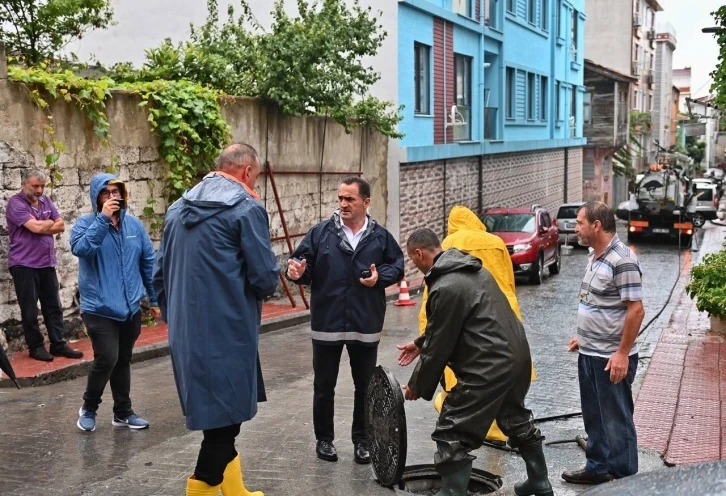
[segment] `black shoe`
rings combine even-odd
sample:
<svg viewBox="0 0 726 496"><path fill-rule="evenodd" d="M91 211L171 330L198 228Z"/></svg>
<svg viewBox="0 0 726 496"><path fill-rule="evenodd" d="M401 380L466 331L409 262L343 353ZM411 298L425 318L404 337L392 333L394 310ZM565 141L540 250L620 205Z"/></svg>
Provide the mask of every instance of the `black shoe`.
<svg viewBox="0 0 726 496"><path fill-rule="evenodd" d="M44 347L40 347L32 350L31 349L29 353L30 357L36 360L47 362L53 362L54 358Z"/></svg>
<svg viewBox="0 0 726 496"><path fill-rule="evenodd" d="M609 474L604 474L600 475L591 473L584 469L581 469L562 473L562 478L567 482L575 484L579 484L596 485L612 481L613 477Z"/></svg>
<svg viewBox="0 0 726 496"><path fill-rule="evenodd" d="M84 355L83 353L77 350L72 349L68 346L66 344L63 348L55 350L51 350L51 355L58 357L63 357L71 359L81 359Z"/></svg>
<svg viewBox="0 0 726 496"><path fill-rule="evenodd" d="M356 463L361 464L367 464L371 463L370 454L367 447L365 443L359 442L354 444L354 459Z"/></svg>
<svg viewBox="0 0 726 496"><path fill-rule="evenodd" d="M323 460L327 461L336 462L338 458L336 450L332 442L318 440L316 448L317 457Z"/></svg>

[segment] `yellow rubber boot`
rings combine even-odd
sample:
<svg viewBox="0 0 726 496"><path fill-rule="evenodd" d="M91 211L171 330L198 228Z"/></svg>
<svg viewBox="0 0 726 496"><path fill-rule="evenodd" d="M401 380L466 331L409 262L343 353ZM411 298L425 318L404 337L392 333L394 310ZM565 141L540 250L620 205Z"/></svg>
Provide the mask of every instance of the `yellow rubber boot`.
<svg viewBox="0 0 726 496"><path fill-rule="evenodd" d="M220 485L215 486L211 486L204 482L196 479L195 480L194 476L190 476L187 481L186 496L218 496L220 488Z"/></svg>
<svg viewBox="0 0 726 496"><path fill-rule="evenodd" d="M246 489L244 484L241 463L239 455L237 455L227 466L224 473L224 478L221 486L222 496L264 496L264 493L260 491L251 492Z"/></svg>
<svg viewBox="0 0 726 496"><path fill-rule="evenodd" d="M493 441L506 442L508 438L499 428L497 424L496 419L492 424L486 436L486 441Z"/></svg>

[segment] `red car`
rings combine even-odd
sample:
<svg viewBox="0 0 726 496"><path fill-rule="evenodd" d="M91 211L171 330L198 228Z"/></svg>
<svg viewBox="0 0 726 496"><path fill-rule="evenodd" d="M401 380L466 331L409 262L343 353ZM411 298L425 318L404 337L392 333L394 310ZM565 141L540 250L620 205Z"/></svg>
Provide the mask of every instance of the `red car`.
<svg viewBox="0 0 726 496"><path fill-rule="evenodd" d="M559 235L557 225L552 220L548 211L535 204L531 209L521 208L489 207L480 214L480 218L489 232L498 236L504 241L510 254L515 275L528 275L530 282L540 285L544 277L544 269L548 268L550 274L554 275L560 273L561 259L559 247Z"/></svg>

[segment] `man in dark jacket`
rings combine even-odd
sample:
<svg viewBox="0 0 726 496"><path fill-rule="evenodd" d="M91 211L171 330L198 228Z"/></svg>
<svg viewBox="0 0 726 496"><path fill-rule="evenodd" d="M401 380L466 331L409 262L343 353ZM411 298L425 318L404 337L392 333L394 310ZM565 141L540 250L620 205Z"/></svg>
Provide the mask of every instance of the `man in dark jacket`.
<svg viewBox="0 0 726 496"><path fill-rule="evenodd" d="M140 300L147 294L155 318L158 314L156 297L152 284L152 275L155 258L153 246L142 222L127 212L128 193L124 183L111 174L101 173L93 177L90 184L90 196L94 211L79 218L71 231L71 251L79 260L79 289L81 314L93 347L94 360L89 370L87 385L76 426L85 431L94 431L96 427L96 414L106 384L110 382L114 404L112 426L145 429L150 423L133 412L130 396L130 362L134 345L141 332Z"/></svg>
<svg viewBox="0 0 726 496"><path fill-rule="evenodd" d="M338 191L339 206L332 218L316 225L309 231L289 262L286 276L291 280L311 287L311 321L313 348L314 390L313 412L317 457L327 461L337 461L337 454L334 444L334 397L343 345L347 347L355 389L352 434L355 462L364 464L371 462L365 440L364 419L364 400L367 383L376 365L377 353L386 309L385 288L401 280L403 276L403 254L397 242L389 232L370 218L367 212L370 202L370 183L359 177L351 177L344 180Z"/></svg>
<svg viewBox="0 0 726 496"><path fill-rule="evenodd" d="M518 448L526 464L529 480L514 485L517 496L552 496L542 445L543 436L533 423L531 413L524 405L531 378L531 356L524 328L495 280L478 259L457 249L442 251L436 235L429 229L422 229L413 233L407 242L407 254L424 274L429 294L426 311L428 321L425 333L416 340L400 346L399 365L409 365L420 353L420 358L404 391L407 401L420 397L431 401L446 366L450 367L459 380L444 402L432 439L437 443L436 468L442 476L441 496L466 496L474 457L469 453L480 447L486 434L480 427L490 425L495 419L512 447Z"/></svg>
<svg viewBox="0 0 726 496"><path fill-rule="evenodd" d="M260 163L255 149L245 144L234 144L223 151L218 160L217 168L168 209L154 276L154 285L157 290L163 318L169 325L169 341L173 371L187 428L202 431L204 436L194 474L187 481L187 496L217 496L219 489L226 496L262 496L261 492L249 493L244 485L239 454L235 449L235 441L242 423L256 416L261 377L258 366L258 346L262 299L274 293L278 283L280 270L270 246L268 216L253 189L260 171Z"/></svg>

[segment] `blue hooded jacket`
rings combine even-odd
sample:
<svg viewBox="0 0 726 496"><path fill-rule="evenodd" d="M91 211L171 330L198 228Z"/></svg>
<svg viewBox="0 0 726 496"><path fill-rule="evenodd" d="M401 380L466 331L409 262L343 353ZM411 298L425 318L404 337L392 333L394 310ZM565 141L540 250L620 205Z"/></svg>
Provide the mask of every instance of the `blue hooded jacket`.
<svg viewBox="0 0 726 496"><path fill-rule="evenodd" d="M155 259L155 254L152 243L141 221L126 212L126 208L120 211L119 229L114 228L110 219L98 211L97 200L101 190L111 182L119 185L123 191L126 201L128 196L124 184L111 174L104 173L93 176L90 186L90 197L94 212L80 217L71 231L71 251L79 260L79 287L81 312L120 321L128 320L140 310L140 302L146 293L149 297L151 306L158 306L156 295L152 285L152 276Z"/></svg>

